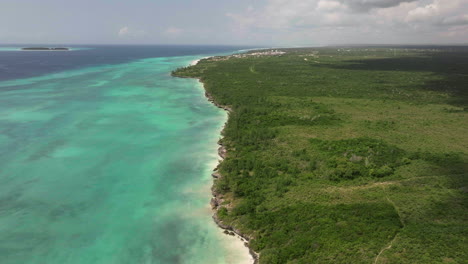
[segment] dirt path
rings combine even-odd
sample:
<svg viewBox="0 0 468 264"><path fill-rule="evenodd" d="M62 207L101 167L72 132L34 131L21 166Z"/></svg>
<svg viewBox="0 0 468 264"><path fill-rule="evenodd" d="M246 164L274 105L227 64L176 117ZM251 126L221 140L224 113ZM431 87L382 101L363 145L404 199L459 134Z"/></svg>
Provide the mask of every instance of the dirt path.
<svg viewBox="0 0 468 264"><path fill-rule="evenodd" d="M405 224L403 220L399 210L395 203L388 197L388 194L387 194L385 185L383 185L381 184L383 192L385 193L385 196L387 200L394 208L399 217L400 222L402 226L399 232L395 234L395 235L388 245L382 248L378 254L375 259L374 264L377 264L382 253L389 249L391 249L398 236L401 232L402 229L405 228Z"/></svg>

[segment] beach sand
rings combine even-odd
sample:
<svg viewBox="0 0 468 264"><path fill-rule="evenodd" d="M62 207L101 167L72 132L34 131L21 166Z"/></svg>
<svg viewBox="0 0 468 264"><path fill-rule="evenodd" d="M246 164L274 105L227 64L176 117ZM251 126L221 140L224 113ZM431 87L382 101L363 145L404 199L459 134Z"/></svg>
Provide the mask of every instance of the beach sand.
<svg viewBox="0 0 468 264"><path fill-rule="evenodd" d="M200 60L209 58L211 57L205 57L195 60L194 60L190 63L190 67L191 66L197 65Z"/></svg>
<svg viewBox="0 0 468 264"><path fill-rule="evenodd" d="M190 66L194 66L194 65L198 64L198 62L202 59L198 59L193 61L190 63Z"/></svg>
<svg viewBox="0 0 468 264"><path fill-rule="evenodd" d="M224 229L218 226L215 221L211 221L211 224L216 225L219 232L219 242L221 243L221 247L228 249L228 254L226 255L225 262L228 264L251 264L255 262L254 257L250 254L249 249L245 244L245 240L237 234L233 235L229 235L224 233ZM202 190L210 193L211 186L213 185L213 180L211 176L212 171L219 163L221 158L218 155L217 151L215 150L211 159L210 163L208 165L209 171L207 171L207 175L210 175L208 180L209 188L206 185ZM206 213L212 215L216 212L211 209L211 206L208 202L206 208ZM203 83L198 80L198 84L197 86L204 95L205 93L205 89ZM203 58L192 61L190 64L192 66L197 64ZM220 133L224 128L224 124L220 129ZM226 114L226 122L227 120L227 112L224 110ZM220 146L217 145L216 148Z"/></svg>
<svg viewBox="0 0 468 264"><path fill-rule="evenodd" d="M233 236L224 234L222 229L220 227L219 230L222 236L221 242L225 245L222 246L229 249L229 250L225 260L227 264L251 264L255 262L252 256L249 252L249 250L244 244L243 240L237 235Z"/></svg>

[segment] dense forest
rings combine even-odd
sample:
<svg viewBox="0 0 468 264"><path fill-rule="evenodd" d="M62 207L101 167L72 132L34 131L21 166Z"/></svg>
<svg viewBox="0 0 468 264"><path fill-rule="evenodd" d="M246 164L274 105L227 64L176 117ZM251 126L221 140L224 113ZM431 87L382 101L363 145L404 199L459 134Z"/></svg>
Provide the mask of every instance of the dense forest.
<svg viewBox="0 0 468 264"><path fill-rule="evenodd" d="M201 60L197 65L173 71L173 76L200 78L210 96L218 104L232 108L220 141L227 150L227 156L218 168L220 177L215 180L215 191L221 202L217 211L218 217L225 225L231 225L250 238L249 246L260 254L259 263L466 263L468 256L467 182L468 158L468 47L329 47L322 48L281 49L281 54L270 55L262 51L251 51L243 55L210 58Z"/></svg>

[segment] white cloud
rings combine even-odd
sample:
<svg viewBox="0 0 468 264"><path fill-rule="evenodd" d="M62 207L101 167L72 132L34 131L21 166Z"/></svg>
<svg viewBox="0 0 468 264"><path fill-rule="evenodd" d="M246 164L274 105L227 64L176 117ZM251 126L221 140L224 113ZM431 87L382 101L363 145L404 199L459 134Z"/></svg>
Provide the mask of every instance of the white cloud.
<svg viewBox="0 0 468 264"><path fill-rule="evenodd" d="M409 11L405 20L407 22L412 23L410 22L417 23L443 24L448 25L454 23L459 23L464 21L468 10L468 0L433 0L430 4L419 6ZM447 20L447 23L442 22Z"/></svg>
<svg viewBox="0 0 468 264"><path fill-rule="evenodd" d="M345 7L346 6L337 1L324 0L320 0L317 4L316 10L322 11L331 11L339 9L344 9Z"/></svg>
<svg viewBox="0 0 468 264"><path fill-rule="evenodd" d="M128 26L126 26L122 27L118 32L118 36L120 37L123 37L129 34L130 30Z"/></svg>
<svg viewBox="0 0 468 264"><path fill-rule="evenodd" d="M145 30L139 29L135 29L131 28L128 26L123 26L118 32L118 36L122 38L140 38L148 36L148 34Z"/></svg>
<svg viewBox="0 0 468 264"><path fill-rule="evenodd" d="M430 4L423 7L418 7L408 12L408 14L406 20L407 22L424 21L433 18L438 15L439 11L439 7L435 2L434 4Z"/></svg>
<svg viewBox="0 0 468 264"><path fill-rule="evenodd" d="M165 30L165 34L173 36L177 36L183 33L184 31L183 29L175 27L170 27Z"/></svg>

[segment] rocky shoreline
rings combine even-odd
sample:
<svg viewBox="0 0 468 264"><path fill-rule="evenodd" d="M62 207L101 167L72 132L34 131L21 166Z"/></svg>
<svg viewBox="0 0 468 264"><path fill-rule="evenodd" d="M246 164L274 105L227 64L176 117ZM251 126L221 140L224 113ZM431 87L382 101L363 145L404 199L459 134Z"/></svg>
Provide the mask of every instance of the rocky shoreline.
<svg viewBox="0 0 468 264"><path fill-rule="evenodd" d="M251 238L242 233L241 231L230 225L225 224L218 218L217 213L220 207L224 200L222 194L217 193L213 185L211 189L213 197L210 202L212 209L214 213L212 217L214 221L220 228L224 229L225 234L234 236L237 235L238 237L244 244L249 250L250 254L254 260L253 264L258 264L259 258L259 254L252 249L249 245L249 242ZM217 107L226 111L229 113L233 110L228 106L217 103L209 93L205 90L205 97L212 103ZM227 151L226 147L222 145L221 141L218 141L219 148L218 149L218 155L222 158L221 163L227 156ZM213 170L212 177L217 180L223 177L218 170L220 162L217 167ZM199 78L199 81L203 86L204 84ZM221 132L221 136L223 134L224 126Z"/></svg>
<svg viewBox="0 0 468 264"><path fill-rule="evenodd" d="M213 197L210 202L212 209L214 213L212 217L215 223L221 228L225 230L224 233L231 236L237 235L249 250L249 252L254 260L254 264L258 264L259 260L259 254L252 249L249 245L249 242L251 238L242 233L241 231L230 225L225 224L218 218L217 213L220 207L224 200L221 193L217 193L213 185L211 189ZM233 111L229 106L222 105L215 101L211 95L205 90L205 97L212 103L217 107L224 110L229 113ZM221 141L218 141L219 148L218 149L218 154L223 161L227 156L227 151L226 147L222 145ZM216 180L220 179L222 176L218 170L219 165L213 170L212 177ZM203 80L198 79L200 83L204 86ZM223 136L224 125L221 134Z"/></svg>
<svg viewBox="0 0 468 264"><path fill-rule="evenodd" d="M218 218L217 213L220 207L224 200L222 194L215 192L214 183L211 189L213 197L210 202L211 207L213 211L213 215L212 217L217 226L224 230L225 235L237 236L244 244L249 250L249 252L252 257L254 261L253 264L258 264L260 254L254 251L249 245L250 237L242 233L241 231L230 225L223 223L223 221ZM227 151L226 146L222 145L221 141L218 141L219 148L218 149L218 154L221 158L220 162L213 171L212 176L215 181L223 177L218 170L220 164L227 156ZM215 101L211 94L207 92L205 88L205 96L209 102L213 104L217 107L226 111L229 113L232 112L232 108L226 105L222 105ZM195 66L200 60L192 62L190 66ZM201 84L205 87L203 82L200 78L196 78ZM224 125L220 133L222 136L225 127ZM192 78L190 77L176 76L182 78ZM213 58L214 57L202 58L205 59Z"/></svg>

